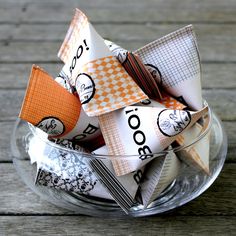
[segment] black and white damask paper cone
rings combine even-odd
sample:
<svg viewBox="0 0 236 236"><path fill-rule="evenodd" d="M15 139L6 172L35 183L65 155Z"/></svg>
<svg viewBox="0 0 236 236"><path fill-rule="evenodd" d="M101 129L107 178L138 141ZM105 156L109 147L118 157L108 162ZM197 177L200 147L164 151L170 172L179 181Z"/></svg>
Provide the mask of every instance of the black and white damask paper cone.
<svg viewBox="0 0 236 236"><path fill-rule="evenodd" d="M81 194L103 198L108 199L113 199L112 197L104 186L98 179L90 167L88 162L88 158L84 157L82 153L78 153L64 150L57 147L55 147L44 140L40 137L36 136L33 136L29 143L29 148L28 152L31 159L31 163L36 163L37 167L37 171L35 183L41 185L54 188L60 190L69 191ZM81 151L85 151L81 148L77 148Z"/></svg>

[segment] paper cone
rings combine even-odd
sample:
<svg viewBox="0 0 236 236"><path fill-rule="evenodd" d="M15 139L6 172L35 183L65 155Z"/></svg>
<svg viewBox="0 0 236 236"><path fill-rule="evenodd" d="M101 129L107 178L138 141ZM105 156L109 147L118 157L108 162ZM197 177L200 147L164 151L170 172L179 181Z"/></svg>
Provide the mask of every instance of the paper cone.
<svg viewBox="0 0 236 236"><path fill-rule="evenodd" d="M155 99L147 99L142 101L142 102L135 104L137 106L156 107L165 107L169 109L182 110L186 108L186 106L170 96L168 94L162 93L162 99L158 99L154 100Z"/></svg>
<svg viewBox="0 0 236 236"><path fill-rule="evenodd" d="M106 187L119 206L127 213L130 208L137 202L135 198L137 190L138 190L141 179L144 167L137 171L126 175L120 176L116 176L112 163L109 159L94 159L90 161L90 164L100 180ZM101 155L108 155L108 151L106 146L104 146L94 151L94 154Z"/></svg>
<svg viewBox="0 0 236 236"><path fill-rule="evenodd" d="M141 187L140 189L144 207L145 208L162 193L162 192L176 177L179 173L181 167L181 163L173 152L169 152L166 156L160 157L158 157L151 161L146 168L143 177L143 182L141 183Z"/></svg>
<svg viewBox="0 0 236 236"><path fill-rule="evenodd" d="M112 54L104 42L104 40L95 30L86 17L80 10L76 9L75 14L68 31L65 39L58 54L65 64L63 68L63 72L69 79L70 84L75 87L78 94L84 110L88 116L97 116L130 105L134 104L144 99L148 98L129 75L118 61Z"/></svg>
<svg viewBox="0 0 236 236"><path fill-rule="evenodd" d="M103 115L99 117L99 120L102 133L110 155L118 155L117 159L112 161L115 171L118 176L126 174L138 169L148 163L151 159L155 157L155 153L161 152L166 148L185 130L189 128L201 117L208 111L208 106L197 112L178 110L167 109L162 107L154 107L128 106L128 107ZM119 160L119 156L126 155L135 155L136 154L138 159L126 160Z"/></svg>
<svg viewBox="0 0 236 236"><path fill-rule="evenodd" d="M128 73L134 80L138 85L150 98L157 99L161 99L162 95L159 89L159 85L155 78L148 67L144 65L139 56L111 42L111 41L106 40L104 41L114 56L117 58Z"/></svg>
<svg viewBox="0 0 236 236"><path fill-rule="evenodd" d="M194 110L198 110L202 108L201 79L201 72L199 54L196 41L195 35L193 31L193 27L190 25L183 28L154 41L135 51L135 52L140 58L144 64L150 65L158 71L160 71L161 77L161 84L165 90L177 99L183 103L186 103L190 108Z"/></svg>
<svg viewBox="0 0 236 236"><path fill-rule="evenodd" d="M59 138L68 139L79 142L91 140L100 136L101 134L99 127L98 119L95 117L88 117L83 111L79 99L74 95L70 93L60 85L49 75L39 67L34 65L30 77L25 96L19 116L22 119L32 124L45 132L49 135L49 138Z"/></svg>
<svg viewBox="0 0 236 236"><path fill-rule="evenodd" d="M206 174L210 175L209 166L209 157L210 139L210 135L208 132L205 137L198 141L194 144L177 152L178 157L187 164L194 167L195 169L199 170L203 170ZM187 144L192 140L196 139L202 132L203 128L200 124L196 123L192 127L185 131L176 139L176 143L179 145L183 146Z"/></svg>
<svg viewBox="0 0 236 236"><path fill-rule="evenodd" d="M29 143L29 148L28 152L31 159L31 163L36 163L37 167L37 171L35 183L41 185L54 188L60 190L74 192L86 195L94 196L107 199L113 199L109 193L103 185L97 178L93 170L89 167L87 159L78 154L63 151L55 148L42 140L42 134L44 138L44 134L38 133L38 136L33 136ZM81 147L79 151L84 151Z"/></svg>

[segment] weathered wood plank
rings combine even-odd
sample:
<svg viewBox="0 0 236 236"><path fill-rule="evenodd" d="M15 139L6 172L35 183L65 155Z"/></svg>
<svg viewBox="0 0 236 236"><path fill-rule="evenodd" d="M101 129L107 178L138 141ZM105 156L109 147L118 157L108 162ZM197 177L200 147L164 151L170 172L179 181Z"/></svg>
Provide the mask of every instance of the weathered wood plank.
<svg viewBox="0 0 236 236"><path fill-rule="evenodd" d="M1 41L0 44L0 63L8 62L11 63L23 63L28 62L32 63L37 62L45 63L50 62L58 62L57 53L59 49L62 42L44 42L46 41L34 42L31 41L27 42L13 42L9 41L5 42ZM203 62L236 62L236 45L233 40L226 43L225 41L215 41L208 40L199 42L199 47L201 58ZM141 47L151 41L146 40L144 41L119 41L113 40L118 44L125 48L130 50L134 50Z"/></svg>
<svg viewBox="0 0 236 236"><path fill-rule="evenodd" d="M57 57L57 53L59 49L61 42L1 42L0 45L0 63L3 62L17 63L26 62L34 63L41 62L58 62L59 60Z"/></svg>
<svg viewBox="0 0 236 236"><path fill-rule="evenodd" d="M203 96L207 101L211 107L214 112L223 120L234 121L236 120L236 94L235 90L203 90Z"/></svg>
<svg viewBox="0 0 236 236"><path fill-rule="evenodd" d="M121 23L116 25L108 23L104 24L96 24L95 22L94 26L101 36L105 38L110 38L115 41L133 41L150 42L167 34L183 27L186 26L186 23L178 24L164 24L153 23L139 24L135 23L135 24L128 23L124 24ZM64 38L69 25L68 23L62 24L57 24L49 23L47 24L21 24L17 25L7 24L2 24L0 29L2 33L0 39L7 39L10 31L11 33L11 40L29 41L33 40L40 41L62 41ZM236 24L194 24L194 26L197 36L199 42L210 41L212 42L217 41L225 41L229 42L234 40L236 36Z"/></svg>
<svg viewBox="0 0 236 236"><path fill-rule="evenodd" d="M65 213L69 213L69 211L62 210L62 209L54 206L43 200L24 184L20 178L13 165L14 164L6 163L4 164L0 163L1 174L2 180L0 184L1 188L0 200L1 204L0 209L0 214L11 214L38 213L61 214Z"/></svg>
<svg viewBox="0 0 236 236"><path fill-rule="evenodd" d="M6 121L4 122L0 122L0 151L1 149L0 156L0 162L3 161L10 161L12 160L10 148L10 143L9 143L12 132L13 131L14 121ZM236 122L223 122L228 138L228 152L226 162L228 163L232 163L230 162L236 163Z"/></svg>
<svg viewBox="0 0 236 236"><path fill-rule="evenodd" d="M219 89L215 90L203 90L203 95L206 99L212 108L219 116L222 120L228 121L232 121L236 120L236 111L235 107L236 101L236 95L235 90L224 90ZM7 90L3 89L1 90L0 91L0 121L2 121L15 120L20 110L21 105L24 95L25 91L23 90Z"/></svg>
<svg viewBox="0 0 236 236"><path fill-rule="evenodd" d="M79 2L75 0L71 0L65 2L61 0L56 2L52 0L48 1L22 1L18 2L16 1L5 1L8 3L0 2L3 9L0 13L0 21L5 22L18 22L19 19L25 22L66 22L70 21L74 7L79 7L88 14L92 21L107 22L151 22L155 21L162 22L224 22L235 22L236 6L235 1L231 0L223 1L218 0L213 2L211 0L203 1L186 0L179 2L178 0L164 1L159 0L137 1L114 1L104 0L91 2L84 0ZM4 14L7 10L9 14Z"/></svg>
<svg viewBox="0 0 236 236"><path fill-rule="evenodd" d="M29 217L25 216L0 216L0 222L1 226L0 231L1 235L6 235L10 236L15 235L30 236L39 235L62 236L66 235L75 236L81 235L86 236L110 235L113 236L117 235L122 236L137 236L146 234L149 235L174 235L178 236L187 235L185 236L196 235L206 236L213 235L234 235L236 228L235 223L236 217L214 217L206 216L201 218L192 216L172 217L167 216L120 220L116 219L110 219L94 218L82 216L78 217L78 216L32 216Z"/></svg>
<svg viewBox="0 0 236 236"><path fill-rule="evenodd" d="M31 69L32 65L28 63L24 64L20 63L15 63L17 64L1 64L0 69L0 73L5 76L0 77L0 89L24 89L26 88ZM48 64L38 63L37 65L41 66L42 68L48 72L51 76L55 77L60 71L63 66L64 65L60 62L56 64ZM229 77L229 81L231 80Z"/></svg>
<svg viewBox="0 0 236 236"><path fill-rule="evenodd" d="M202 87L205 88L220 88L222 89L227 88L231 88L231 89L236 87L236 81L235 76L236 72L236 68L235 64L226 64L222 63L212 64L208 64L202 63Z"/></svg>
<svg viewBox="0 0 236 236"><path fill-rule="evenodd" d="M212 25L196 24L195 28L197 33L200 51L203 60L218 61L226 61L231 60L236 61L235 57L236 47L234 41L236 34L236 25L221 25L223 24ZM126 45L130 48L134 49L176 30L184 26L184 24L176 24L172 25L162 24L161 25L155 24L138 25L130 24L120 24L118 25L104 24L102 25L96 25L96 28L104 38L108 38L116 42L120 42L124 45ZM0 27L2 33L0 39L5 40L14 40L27 41L26 51L31 44L34 49L29 50L35 52L35 54L31 60L41 60L39 59L32 59L36 56L40 56L37 50L43 51L46 43L41 44L42 41L54 41L58 48L64 38L68 25L64 24L54 25L55 24L39 25L22 25L16 26L7 24ZM9 57L6 55L1 57L2 60L8 60ZM31 41L37 41L38 46L33 46ZM20 49L15 49L13 45L9 48L15 51ZM43 60L47 59L49 55L45 55L42 59ZM22 60L19 58L13 58L12 54L11 56L13 60ZM52 60L57 60L57 57L52 57ZM49 54L52 51L47 51L47 46L45 49ZM56 55L58 49L52 54ZM21 59L25 61L26 55L25 57ZM29 58L31 55L27 55Z"/></svg>
<svg viewBox="0 0 236 236"><path fill-rule="evenodd" d="M24 95L25 92L21 90L1 90L0 93L0 112L1 116L0 120L5 121L11 120L15 120L20 110L20 109Z"/></svg>
<svg viewBox="0 0 236 236"><path fill-rule="evenodd" d="M202 84L203 88L214 88L229 89L236 88L236 81L235 77L236 71L236 67L234 63L227 63L229 64L221 63L215 63L211 64L207 63L202 63ZM0 74L5 76L0 77L0 89L23 89L26 87L31 68L31 65L28 63L24 64L20 63L14 64L6 64L2 63L0 67ZM58 63L54 64L46 63L48 64L39 63L38 65L48 72L50 75L55 76L58 74L63 65L62 63Z"/></svg>
<svg viewBox="0 0 236 236"><path fill-rule="evenodd" d="M159 0L147 0L145 3L141 0L131 0L127 2L126 0L120 0L119 2L110 0L98 0L94 3L86 0L81 0L79 4L81 7L98 8L120 8L124 7L143 8L153 7L159 4L163 7L170 7L173 9L177 9L174 7L182 7L186 6L186 7L190 8L195 6L196 8L203 7L207 7L216 9L219 8L229 8L235 6L235 0L227 0L223 1L218 0L214 0L214 6L212 6L212 0L206 0L203 2L197 2L193 0L182 0L180 3L176 0L163 1ZM75 0L67 0L67 2L60 0L54 1L56 0L40 0L42 1L34 0L10 0L6 1L4 0L0 0L0 6L3 7L9 7L9 6L13 7L16 5L22 5L26 4L40 7L44 7L48 6L53 7L59 6L58 7L64 6L62 7L68 7L71 5L74 7L78 6L78 2ZM179 3L179 5L175 4Z"/></svg>
<svg viewBox="0 0 236 236"><path fill-rule="evenodd" d="M66 214L74 214L70 211L60 209L49 204L42 200L31 191L21 180L13 167L13 165L9 163L0 163L0 174L1 178L0 185L1 192L0 199L0 215L11 214L59 214L57 215ZM235 180L236 176L236 164L230 163L226 163L219 177L211 187L203 194L198 198L184 206L181 207L167 214L171 215L232 215L236 216L236 198L233 197L236 189L236 184Z"/></svg>

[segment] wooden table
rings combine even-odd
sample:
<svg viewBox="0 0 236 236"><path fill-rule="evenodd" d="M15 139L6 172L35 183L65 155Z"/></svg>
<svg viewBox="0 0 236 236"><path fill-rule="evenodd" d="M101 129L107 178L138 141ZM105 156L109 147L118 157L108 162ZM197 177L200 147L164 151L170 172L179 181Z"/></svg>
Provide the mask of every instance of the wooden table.
<svg viewBox="0 0 236 236"><path fill-rule="evenodd" d="M236 225L236 200L235 196L236 184L236 104L236 0L207 0L203 1L187 0L169 0L165 1L159 0L106 0L86 1L60 0L56 1L50 0L37 1L33 0L0 0L0 7L0 151L0 235L164 235L235 235ZM122 220L112 219L100 219L78 215L56 207L42 200L22 183L13 166L11 158L9 141L15 119L18 115L32 63L40 65L54 76L59 72L62 65L56 55L67 29L75 7L78 7L87 13L98 32L104 37L108 38L129 49L135 49L153 40L190 23L194 24L198 39L200 53L202 61L202 79L204 96L222 120L228 134L229 144L227 160L222 172L214 184L203 194L199 198L168 214L146 218Z"/></svg>

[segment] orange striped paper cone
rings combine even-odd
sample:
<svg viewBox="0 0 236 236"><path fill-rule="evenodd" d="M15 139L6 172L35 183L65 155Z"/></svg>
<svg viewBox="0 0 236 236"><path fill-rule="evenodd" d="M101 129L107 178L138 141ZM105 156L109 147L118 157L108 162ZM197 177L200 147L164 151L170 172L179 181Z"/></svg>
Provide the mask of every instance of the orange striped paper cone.
<svg viewBox="0 0 236 236"><path fill-rule="evenodd" d="M88 21L85 15L80 10L76 9L75 15L66 36L58 55L64 61L65 65L63 68L64 73L68 76L70 84L75 87L80 98L84 110L88 116L98 116L126 106L131 105L149 97L145 94L138 86L125 70L116 58L112 54L102 38Z"/></svg>
<svg viewBox="0 0 236 236"><path fill-rule="evenodd" d="M162 151L166 148L185 130L189 128L208 111L208 107L205 107L201 110L196 112L181 110L174 110L161 107L128 106L128 107L103 115L99 117L100 125L103 136L110 155L117 155L116 159L113 158L113 164L117 175L123 175L133 171L148 163L151 159L155 157L155 153ZM126 159L119 159L119 156L126 155L134 155L137 154L137 158L132 160Z"/></svg>

